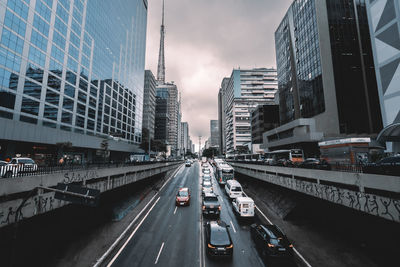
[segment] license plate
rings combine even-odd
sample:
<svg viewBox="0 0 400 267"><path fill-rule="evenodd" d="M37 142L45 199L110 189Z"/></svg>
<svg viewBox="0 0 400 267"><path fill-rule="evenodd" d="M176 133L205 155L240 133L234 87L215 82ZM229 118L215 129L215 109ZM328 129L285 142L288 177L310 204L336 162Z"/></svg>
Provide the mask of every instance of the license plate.
<svg viewBox="0 0 400 267"><path fill-rule="evenodd" d="M181 201L180 205L184 205L183 201L182 203Z"/></svg>
<svg viewBox="0 0 400 267"><path fill-rule="evenodd" d="M212 205L210 205L210 208L214 208L214 206Z"/></svg>
<svg viewBox="0 0 400 267"><path fill-rule="evenodd" d="M214 213L214 211L209 211L209 213Z"/></svg>
<svg viewBox="0 0 400 267"><path fill-rule="evenodd" d="M225 249L223 248L218 248L218 251L225 251Z"/></svg>
<svg viewBox="0 0 400 267"><path fill-rule="evenodd" d="M282 251L286 251L286 249L284 248L280 248L277 250Z"/></svg>

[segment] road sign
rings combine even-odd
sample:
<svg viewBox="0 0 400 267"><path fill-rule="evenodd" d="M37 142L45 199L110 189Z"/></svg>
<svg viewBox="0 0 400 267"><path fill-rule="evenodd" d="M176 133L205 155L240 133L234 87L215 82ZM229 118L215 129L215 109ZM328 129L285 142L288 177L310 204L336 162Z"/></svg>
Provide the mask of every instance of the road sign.
<svg viewBox="0 0 400 267"><path fill-rule="evenodd" d="M100 194L100 190L83 187L79 185L68 184L58 183L54 191L56 192L54 198L57 199L67 201L72 203L77 204L92 206L97 206L99 199Z"/></svg>

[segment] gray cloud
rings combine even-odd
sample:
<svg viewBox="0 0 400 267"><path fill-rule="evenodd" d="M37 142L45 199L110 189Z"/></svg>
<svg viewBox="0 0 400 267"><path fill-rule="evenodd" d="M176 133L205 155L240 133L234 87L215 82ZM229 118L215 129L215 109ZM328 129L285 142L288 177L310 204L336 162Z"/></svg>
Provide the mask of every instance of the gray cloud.
<svg viewBox="0 0 400 267"><path fill-rule="evenodd" d="M230 76L233 67L269 67L276 66L275 60L274 33L276 29L292 0L166 0L166 38L165 42L166 64L166 79L175 81L182 95L182 105L183 121L189 121L191 139L197 144L197 136L201 135L207 138L210 134L209 119L217 119L217 97L220 84L223 78ZM151 69L156 76L159 42L159 35L161 19L161 0L149 0L146 63L146 68Z"/></svg>

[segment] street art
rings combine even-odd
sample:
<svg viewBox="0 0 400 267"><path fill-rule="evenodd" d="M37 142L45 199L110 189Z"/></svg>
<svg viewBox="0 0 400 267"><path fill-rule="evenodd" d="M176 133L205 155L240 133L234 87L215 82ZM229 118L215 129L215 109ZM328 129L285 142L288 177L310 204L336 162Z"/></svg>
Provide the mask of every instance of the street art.
<svg viewBox="0 0 400 267"><path fill-rule="evenodd" d="M64 175L64 180L63 182L67 184L75 182L80 182L92 179L100 178L96 170L88 170L85 172L80 171L78 172L66 172Z"/></svg>
<svg viewBox="0 0 400 267"><path fill-rule="evenodd" d="M316 183L295 179L293 178L259 172L253 172L252 176L255 178L266 181L273 184L285 187L289 189L301 192L322 199L351 208L373 215L381 217L393 221L400 222L400 200L363 192L346 189L330 185L324 185ZM247 175L249 171L238 166L235 166L235 171Z"/></svg>

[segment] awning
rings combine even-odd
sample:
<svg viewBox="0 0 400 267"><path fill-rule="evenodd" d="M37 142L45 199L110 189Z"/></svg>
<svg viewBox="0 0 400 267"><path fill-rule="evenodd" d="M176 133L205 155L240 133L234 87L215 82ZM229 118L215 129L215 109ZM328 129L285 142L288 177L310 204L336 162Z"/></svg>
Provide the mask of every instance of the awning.
<svg viewBox="0 0 400 267"><path fill-rule="evenodd" d="M386 126L379 134L377 138L377 141L381 143L390 142L400 142L400 123L393 123L393 124Z"/></svg>

